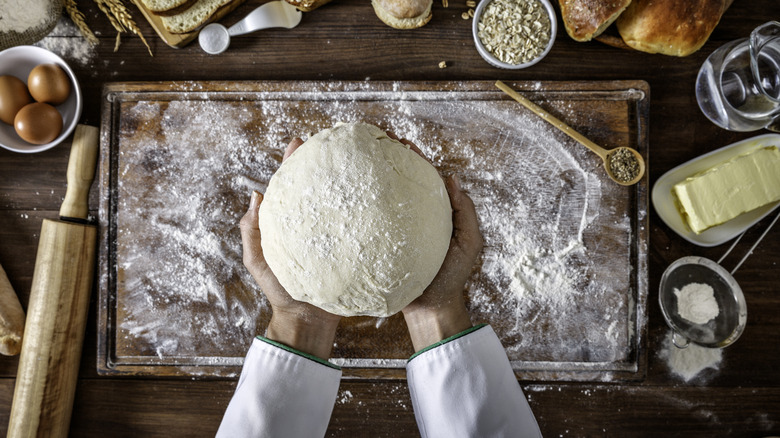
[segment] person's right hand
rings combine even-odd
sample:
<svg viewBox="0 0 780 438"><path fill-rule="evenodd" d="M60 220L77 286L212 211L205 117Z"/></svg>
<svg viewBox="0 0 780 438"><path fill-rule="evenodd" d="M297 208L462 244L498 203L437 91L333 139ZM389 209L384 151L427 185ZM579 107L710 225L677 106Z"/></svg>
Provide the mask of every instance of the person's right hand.
<svg viewBox="0 0 780 438"><path fill-rule="evenodd" d="M423 294L402 310L408 327L415 351L419 350L468 329L472 324L465 305L464 288L483 246L483 241L474 204L470 197L461 189L459 181L453 174L445 182L453 212L453 233L448 251L439 271Z"/></svg>
<svg viewBox="0 0 780 438"><path fill-rule="evenodd" d="M470 197L463 191L456 175L452 175L444 181L453 211L453 233L448 251L439 271L423 294L402 310L415 351L419 350L468 329L472 324L466 308L463 293L464 288L483 246L483 241L474 204ZM388 137L404 144L427 161L431 162L413 142L397 137L393 132L387 131Z"/></svg>

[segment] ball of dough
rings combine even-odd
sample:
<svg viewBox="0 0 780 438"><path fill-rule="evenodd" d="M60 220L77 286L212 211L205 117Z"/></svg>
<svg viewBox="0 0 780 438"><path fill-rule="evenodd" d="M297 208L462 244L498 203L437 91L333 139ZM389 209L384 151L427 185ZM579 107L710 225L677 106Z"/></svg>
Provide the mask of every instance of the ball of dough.
<svg viewBox="0 0 780 438"><path fill-rule="evenodd" d="M261 245L266 261L282 285L293 298L310 303L332 313L344 316L389 316L399 311L420 295L430 283L440 268L449 246L452 230L452 212L446 188L434 167L404 144L390 138L378 127L362 123L339 124L315 134L285 161L271 179L259 211L259 226L262 237Z"/></svg>

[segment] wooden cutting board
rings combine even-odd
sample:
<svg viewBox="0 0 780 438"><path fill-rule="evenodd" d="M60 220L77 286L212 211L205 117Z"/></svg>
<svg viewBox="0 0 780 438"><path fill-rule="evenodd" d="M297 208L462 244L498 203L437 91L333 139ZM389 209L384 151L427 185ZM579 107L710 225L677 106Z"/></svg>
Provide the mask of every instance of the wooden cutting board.
<svg viewBox="0 0 780 438"><path fill-rule="evenodd" d="M154 14L147 8L141 0L132 0L158 35L165 43L174 48L182 48L194 40L199 35L199 29L194 31L180 34L169 32L165 27L160 16ZM234 0L226 5L218 9L203 25L218 21L241 5L246 0Z"/></svg>
<svg viewBox="0 0 780 438"><path fill-rule="evenodd" d="M634 187L623 187L608 181L599 158L497 90L491 82L214 82L110 83L104 89L101 155L99 351L98 371L103 374L208 377L236 377L253 336L263 332L271 314L266 301L242 265L238 222L247 207L251 189L262 190L279 165L285 145L294 137L304 137L341 121L366 121L416 142L444 175L455 171L476 203L486 247L467 287L467 300L474 323L488 322L500 336L517 376L522 379L611 381L643 378L646 366L647 262L647 177ZM643 81L607 82L518 82L509 84L584 135L608 148L627 146L636 148L649 163L647 136L650 87ZM344 318L340 324L332 361L344 367L344 376L358 378L405 378L404 365L413 350L402 318L398 315L387 318Z"/></svg>

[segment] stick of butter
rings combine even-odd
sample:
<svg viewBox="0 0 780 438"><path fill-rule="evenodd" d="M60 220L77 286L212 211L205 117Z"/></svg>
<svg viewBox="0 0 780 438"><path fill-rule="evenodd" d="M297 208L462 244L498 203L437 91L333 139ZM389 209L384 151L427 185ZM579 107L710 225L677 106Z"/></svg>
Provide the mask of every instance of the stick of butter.
<svg viewBox="0 0 780 438"><path fill-rule="evenodd" d="M676 198L680 212L692 231L698 234L711 227L719 225L736 217L741 214L773 202L780 200L780 151L777 146L760 147L707 170L694 175L674 185L672 191Z"/></svg>

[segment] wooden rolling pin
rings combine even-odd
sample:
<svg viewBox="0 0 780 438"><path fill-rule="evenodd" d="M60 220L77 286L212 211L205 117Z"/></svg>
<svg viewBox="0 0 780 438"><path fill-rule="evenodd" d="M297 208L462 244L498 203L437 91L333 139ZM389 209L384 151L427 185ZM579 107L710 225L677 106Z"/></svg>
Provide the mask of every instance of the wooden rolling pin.
<svg viewBox="0 0 780 438"><path fill-rule="evenodd" d="M2 266L0 266L0 354L11 356L19 354L22 345L22 341L25 319L25 315L18 298L10 283Z"/></svg>
<svg viewBox="0 0 780 438"><path fill-rule="evenodd" d="M60 221L43 220L28 309L24 336L8 429L8 438L46 437L50 438L67 437L72 409L94 272L97 231L96 227L86 224L88 209L88 194L94 176L98 149L99 129L81 124L76 129L69 160L67 174L68 187L60 213Z"/></svg>

